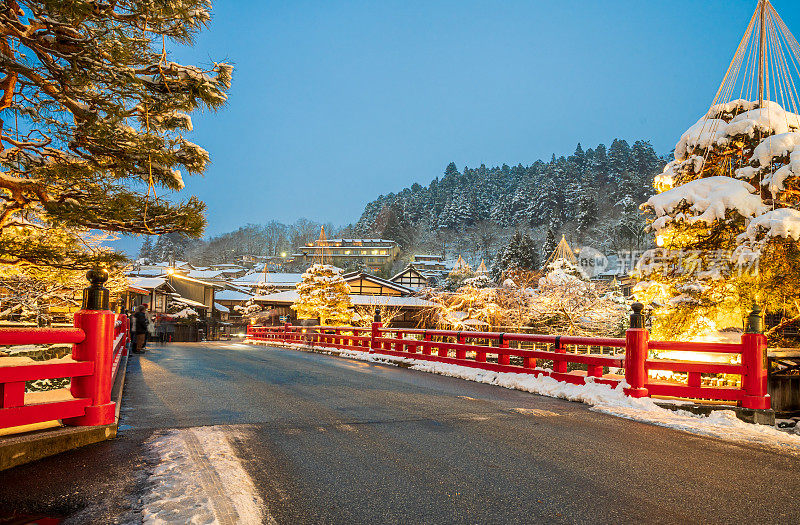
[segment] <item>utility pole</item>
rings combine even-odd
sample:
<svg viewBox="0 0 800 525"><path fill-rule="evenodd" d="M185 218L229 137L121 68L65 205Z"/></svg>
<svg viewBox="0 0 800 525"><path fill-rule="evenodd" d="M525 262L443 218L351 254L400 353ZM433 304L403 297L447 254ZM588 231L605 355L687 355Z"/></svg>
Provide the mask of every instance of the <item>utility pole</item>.
<svg viewBox="0 0 800 525"><path fill-rule="evenodd" d="M764 106L765 70L765 27L766 29L765 16L766 4L768 0L759 0L760 8L760 34L759 47L758 70L759 108L763 108Z"/></svg>

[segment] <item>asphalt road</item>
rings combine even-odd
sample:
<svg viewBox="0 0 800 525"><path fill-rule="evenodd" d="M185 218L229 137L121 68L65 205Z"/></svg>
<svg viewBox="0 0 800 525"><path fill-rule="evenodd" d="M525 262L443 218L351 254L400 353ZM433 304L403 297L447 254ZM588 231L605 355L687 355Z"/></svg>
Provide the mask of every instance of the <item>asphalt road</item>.
<svg viewBox="0 0 800 525"><path fill-rule="evenodd" d="M291 350L254 347L232 342L159 346L129 362L119 438L0 473L0 517L11 512L68 518L69 523L136 523L140 496L153 466L143 444L154 435L174 428L219 425L238 432L233 446L277 523L792 523L800 517L800 458L751 446L733 444L592 412L584 405L416 371Z"/></svg>

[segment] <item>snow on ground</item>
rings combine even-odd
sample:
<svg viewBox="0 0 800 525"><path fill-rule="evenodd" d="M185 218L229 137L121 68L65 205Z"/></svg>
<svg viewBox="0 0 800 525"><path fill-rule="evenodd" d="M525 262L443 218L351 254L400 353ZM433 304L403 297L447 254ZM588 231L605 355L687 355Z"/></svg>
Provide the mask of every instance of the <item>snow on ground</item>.
<svg viewBox="0 0 800 525"><path fill-rule="evenodd" d="M694 434L713 437L721 440L758 445L800 455L800 435L793 435L773 427L746 423L738 419L732 410L716 411L707 416L693 414L687 411L674 411L661 408L650 398L635 399L624 395L622 383L616 387L595 383L589 377L585 385L577 385L561 382L547 376L518 373L502 373L439 362L418 360L351 350L334 350L322 347L313 347L314 350L360 360L380 363L409 365L411 369L519 390L541 395L585 403L592 406L592 410L628 419L684 431ZM295 344L282 345L270 342L251 341L250 343L304 349L309 346Z"/></svg>
<svg viewBox="0 0 800 525"><path fill-rule="evenodd" d="M148 488L142 499L142 519L145 524L157 525L171 523L212 524L235 524L276 523L266 510L251 479L241 465L228 439L235 436L236 431L220 427L198 427L174 430L151 438L147 445L157 463L148 481Z"/></svg>

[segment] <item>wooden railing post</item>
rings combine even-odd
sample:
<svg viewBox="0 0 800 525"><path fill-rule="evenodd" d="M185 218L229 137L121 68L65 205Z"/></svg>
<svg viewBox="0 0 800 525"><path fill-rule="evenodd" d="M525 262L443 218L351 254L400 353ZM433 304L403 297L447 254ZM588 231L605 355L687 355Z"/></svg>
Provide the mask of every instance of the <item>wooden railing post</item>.
<svg viewBox="0 0 800 525"><path fill-rule="evenodd" d="M526 368L536 368L537 364L537 359L534 357L524 357L523 360L523 367ZM532 349L536 351L536 346L535 341L532 345Z"/></svg>
<svg viewBox="0 0 800 525"><path fill-rule="evenodd" d="M626 332L625 364L625 379L629 386L625 390L626 395L637 398L646 397L650 394L646 388L647 380L647 373L645 365L648 353L649 332L645 328L642 312L644 306L637 302L632 305L633 312L630 317L630 327Z"/></svg>
<svg viewBox="0 0 800 525"><path fill-rule="evenodd" d="M483 363L487 362L487 354L486 350L481 349L484 345L480 345L476 351L475 361L479 363ZM491 346L491 340L487 340L489 341L485 341L485 347L486 346Z"/></svg>
<svg viewBox="0 0 800 525"><path fill-rule="evenodd" d="M466 359L466 349L460 349L460 348L456 350L456 359ZM465 344L465 336L459 331L456 336L456 340L457 344L461 345Z"/></svg>
<svg viewBox="0 0 800 525"><path fill-rule="evenodd" d="M766 359L767 339L763 334L763 322L760 308L755 305L749 317L746 333L742 335L742 365L744 369L742 377L742 387L744 394L741 404L743 408L766 410L771 407L771 400L768 394Z"/></svg>
<svg viewBox="0 0 800 525"><path fill-rule="evenodd" d="M560 359L554 359L553 364L553 371L556 373L568 373L568 365L566 360ZM566 349L562 343L561 344L560 336L556 336L554 344L553 352L560 354L566 354Z"/></svg>
<svg viewBox="0 0 800 525"><path fill-rule="evenodd" d="M373 322L371 326L370 349L369 353L375 353L379 349L379 345L378 340L381 335L380 329L383 327L382 323L378 321L379 322Z"/></svg>
<svg viewBox="0 0 800 525"><path fill-rule="evenodd" d="M84 415L63 420L64 424L74 426L92 426L114 424L116 405L111 400L115 321L115 314L108 309L108 290L103 287L108 278L108 272L104 270L92 270L87 273L87 279L91 282L91 286L84 290L83 309L74 315L74 326L83 330L85 334L85 339L73 347L72 358L77 361L92 361L94 365L93 375L74 377L71 382L71 394L77 398L88 398L92 400L91 405L87 406Z"/></svg>
<svg viewBox="0 0 800 525"><path fill-rule="evenodd" d="M430 343L432 339L431 337L431 333L430 335L426 329L423 334L423 342L424 340L422 354L425 355L431 355L431 347L429 343Z"/></svg>
<svg viewBox="0 0 800 525"><path fill-rule="evenodd" d="M123 332L123 340L122 355L125 356L129 355L128 345L130 342L130 318L126 315L121 315L122 324Z"/></svg>
<svg viewBox="0 0 800 525"><path fill-rule="evenodd" d="M498 364L503 365L510 365L510 355L503 353L498 353ZM509 348L509 342L505 338L505 333L501 333L499 340L499 348Z"/></svg>

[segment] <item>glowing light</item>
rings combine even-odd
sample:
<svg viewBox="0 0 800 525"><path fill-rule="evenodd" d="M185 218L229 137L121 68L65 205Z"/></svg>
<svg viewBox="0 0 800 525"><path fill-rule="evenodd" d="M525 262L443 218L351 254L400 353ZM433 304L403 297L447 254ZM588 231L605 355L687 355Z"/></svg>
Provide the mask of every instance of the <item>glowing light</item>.
<svg viewBox="0 0 800 525"><path fill-rule="evenodd" d="M663 247L665 243L665 240L663 236L659 234L660 235L656 235L656 243L658 247Z"/></svg>
<svg viewBox="0 0 800 525"><path fill-rule="evenodd" d="M168 268L167 271L167 275L173 275L175 273L175 269L173 268Z"/></svg>
<svg viewBox="0 0 800 525"><path fill-rule="evenodd" d="M285 258L287 255L287 253L285 252L281 252L280 256L283 258Z"/></svg>

